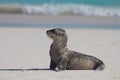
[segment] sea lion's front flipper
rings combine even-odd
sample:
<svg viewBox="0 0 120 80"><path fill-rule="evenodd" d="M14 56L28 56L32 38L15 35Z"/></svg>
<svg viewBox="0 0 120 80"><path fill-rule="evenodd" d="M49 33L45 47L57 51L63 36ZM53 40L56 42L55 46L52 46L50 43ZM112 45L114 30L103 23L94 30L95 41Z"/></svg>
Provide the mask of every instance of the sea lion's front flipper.
<svg viewBox="0 0 120 80"><path fill-rule="evenodd" d="M57 64L55 64L51 59L50 65L50 69L53 70L56 68Z"/></svg>
<svg viewBox="0 0 120 80"><path fill-rule="evenodd" d="M55 67L55 71L61 71L66 70L67 65L68 61L68 59L66 58L61 58L56 68Z"/></svg>

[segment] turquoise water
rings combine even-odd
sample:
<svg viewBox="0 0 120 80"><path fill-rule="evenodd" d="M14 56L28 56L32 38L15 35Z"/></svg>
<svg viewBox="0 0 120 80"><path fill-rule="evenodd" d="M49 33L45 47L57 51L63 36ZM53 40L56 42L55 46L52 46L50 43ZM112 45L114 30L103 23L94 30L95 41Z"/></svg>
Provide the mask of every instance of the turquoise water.
<svg viewBox="0 0 120 80"><path fill-rule="evenodd" d="M7 12L8 13L12 11L14 11L15 14L15 11L9 8L12 8L16 10L16 13L21 12L19 13L28 14L32 14L49 15L61 15L66 14L77 15L94 16L120 16L120 0L0 0L0 8L2 7L3 9L3 7L8 8L6 12ZM1 8L2 12L1 10L0 12L3 13L6 11L2 9ZM15 9L18 8L18 10ZM14 7L16 8L13 8Z"/></svg>
<svg viewBox="0 0 120 80"><path fill-rule="evenodd" d="M120 0L0 0L0 9L2 7L8 8L7 11L8 14L10 10L14 11L14 6L16 10L17 7L19 9L16 11L20 10L20 13L25 14L30 14L51 15L55 15L68 14L77 15L94 16L120 16ZM54 25L56 27L62 26L64 28L72 28L74 25L74 28L79 28L100 29L119 29L120 31L120 25L89 25L74 24L76 25L68 24L19 24L15 23L11 24L4 23L0 23L0 27L8 27L12 26L12 27L16 26L21 27L52 27L52 29ZM13 10L11 9L12 7L13 9ZM2 12L1 10L0 13ZM17 13L19 12L15 12Z"/></svg>
<svg viewBox="0 0 120 80"><path fill-rule="evenodd" d="M16 4L14 3L19 4L28 4L33 5L46 4L44 3L51 4L51 3L58 4L67 4L71 3L76 4L83 4L90 5L103 6L112 6L113 7L120 6L120 0L0 0L0 3L3 4Z"/></svg>

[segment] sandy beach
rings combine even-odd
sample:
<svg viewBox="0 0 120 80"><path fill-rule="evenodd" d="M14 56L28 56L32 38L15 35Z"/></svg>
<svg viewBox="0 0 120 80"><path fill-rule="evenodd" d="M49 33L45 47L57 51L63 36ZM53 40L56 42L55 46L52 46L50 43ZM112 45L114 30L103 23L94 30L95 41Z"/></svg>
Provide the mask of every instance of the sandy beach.
<svg viewBox="0 0 120 80"><path fill-rule="evenodd" d="M95 56L103 60L106 66L105 70L101 71L83 70L77 70L68 71L68 70L60 72L57 72L49 70L49 65L50 61L49 54L49 48L50 44L52 41L47 37L45 31L50 28L0 28L0 79L3 80L29 80L39 80L37 79L44 80L119 80L120 78L120 71L119 67L120 63L120 57L119 59L120 53L119 55L120 49L120 39L119 34L120 36L120 30L101 30L73 29L65 29L67 32L69 36L68 47L73 50L81 52L87 54Z"/></svg>
<svg viewBox="0 0 120 80"><path fill-rule="evenodd" d="M51 29L51 27L45 28L22 27L22 28L16 26L12 27L13 26L9 27L9 24L15 24L13 23L22 24L73 24L79 24L77 23L84 25L84 24L91 25L112 25L112 26L116 25L120 25L119 20L120 22L120 17L95 17L87 16L89 17L83 16L52 16L24 15L16 15L0 14L0 24L8 24L8 26L0 26L0 80L120 80L120 57L119 59L120 53L120 29L114 29L116 30L108 29L92 29L70 28L63 28L67 31L68 37L68 49L84 53L90 55L95 56L102 60L105 63L106 67L103 71L83 70L69 70L58 72L54 72L56 71L49 70L50 59L49 54L49 48L52 41L52 40L48 38L46 34L46 30ZM53 28L55 27L54 25Z"/></svg>
<svg viewBox="0 0 120 80"><path fill-rule="evenodd" d="M62 15L58 16L44 15L28 15L22 14L24 15L20 14L0 14L0 25L1 23L4 24L15 24L13 23L20 24L74 24L89 25L120 25L120 17L116 16L107 16L109 17L105 16L107 17L103 16L85 16L69 15Z"/></svg>

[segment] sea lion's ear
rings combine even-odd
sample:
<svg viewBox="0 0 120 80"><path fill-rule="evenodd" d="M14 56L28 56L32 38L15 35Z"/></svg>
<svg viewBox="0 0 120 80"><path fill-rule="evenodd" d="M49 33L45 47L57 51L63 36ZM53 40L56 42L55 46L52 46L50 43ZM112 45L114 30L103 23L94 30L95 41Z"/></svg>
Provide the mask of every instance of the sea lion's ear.
<svg viewBox="0 0 120 80"><path fill-rule="evenodd" d="M64 32L63 31L59 31L59 35L64 36Z"/></svg>
<svg viewBox="0 0 120 80"><path fill-rule="evenodd" d="M66 34L62 31L60 31L59 34L60 36L64 36Z"/></svg>

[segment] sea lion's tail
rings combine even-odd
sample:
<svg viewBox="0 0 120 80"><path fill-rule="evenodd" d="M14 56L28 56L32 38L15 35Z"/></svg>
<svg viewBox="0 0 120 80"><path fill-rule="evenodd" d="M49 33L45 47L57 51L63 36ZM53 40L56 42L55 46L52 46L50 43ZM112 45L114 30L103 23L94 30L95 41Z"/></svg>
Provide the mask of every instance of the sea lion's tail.
<svg viewBox="0 0 120 80"><path fill-rule="evenodd" d="M101 71L104 70L105 66L105 64L101 61L99 61L97 65L95 70Z"/></svg>

